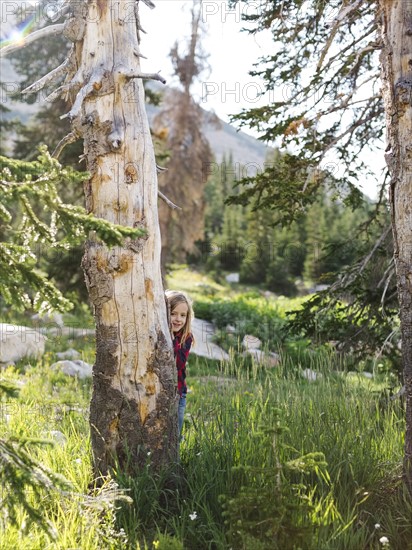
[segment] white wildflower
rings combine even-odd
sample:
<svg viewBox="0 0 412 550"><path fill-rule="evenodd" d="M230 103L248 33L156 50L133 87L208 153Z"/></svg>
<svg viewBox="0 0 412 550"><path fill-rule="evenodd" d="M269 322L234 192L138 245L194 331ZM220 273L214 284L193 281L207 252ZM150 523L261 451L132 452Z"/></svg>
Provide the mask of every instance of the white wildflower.
<svg viewBox="0 0 412 550"><path fill-rule="evenodd" d="M189 514L190 519L193 521L193 520L197 519L197 513L195 510L193 513Z"/></svg>
<svg viewBox="0 0 412 550"><path fill-rule="evenodd" d="M386 536L382 536L379 540L380 543L384 546L390 545L389 544L389 540Z"/></svg>
<svg viewBox="0 0 412 550"><path fill-rule="evenodd" d="M374 526L374 528L377 530L381 528L379 527L381 527L379 523L376 523Z"/></svg>

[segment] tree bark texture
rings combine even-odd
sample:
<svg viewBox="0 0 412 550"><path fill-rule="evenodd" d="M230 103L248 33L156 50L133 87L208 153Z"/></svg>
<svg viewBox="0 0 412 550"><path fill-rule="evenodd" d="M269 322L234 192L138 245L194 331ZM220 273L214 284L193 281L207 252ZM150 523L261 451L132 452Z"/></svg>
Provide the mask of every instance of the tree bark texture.
<svg viewBox="0 0 412 550"><path fill-rule="evenodd" d="M168 133L168 148L171 153L170 159L166 166L167 170L159 175L159 185L162 192L171 200L181 208L181 210L171 210L166 204L161 204L159 209L162 240L162 252L163 268L169 262L186 263L188 254L197 254L196 242L204 239L205 188L212 158L211 150L208 142L202 134L202 120L203 116L200 108L193 100L189 92L168 91L165 95L164 103L165 107L153 121L154 128L158 130L167 129Z"/></svg>
<svg viewBox="0 0 412 550"><path fill-rule="evenodd" d="M173 211L164 204L159 208L162 240L162 257L163 269L170 262L186 263L188 254L200 254L195 242L204 239L205 188L213 155L209 144L202 131L204 113L191 96L190 89L196 79L205 67L205 62L200 52L202 29L202 4L200 0L194 0L192 6L191 36L184 53L180 52L178 42L172 48L170 54L175 73L184 91L170 90L164 97L163 108L153 121L152 126L160 134L166 131L167 137L167 148L170 152L170 159L167 164L167 170L159 175L159 184L162 192L182 209Z"/></svg>
<svg viewBox="0 0 412 550"><path fill-rule="evenodd" d="M383 48L381 55L383 94L385 104L387 135L386 158L391 177L390 192L390 200L394 241L394 250L400 311L400 317L404 374L404 381L406 388L406 425L404 471L407 486L412 494L412 2L408 0L380 0L380 13Z"/></svg>
<svg viewBox="0 0 412 550"><path fill-rule="evenodd" d="M85 185L86 207L90 213L114 223L146 230L146 236L126 242L124 246L110 249L91 236L87 244L83 264L90 299L93 304L96 324L96 358L93 370L93 393L90 410L90 421L95 475L106 475L118 460L122 470L137 471L149 459L155 468L177 458L177 425L176 376L160 269L160 254L161 248L157 206L157 177L153 146L145 109L144 94L140 68L138 3L122 0L89 0L84 3L74 0L71 2L72 16L66 23L65 34L74 44L65 87L73 102L69 115L75 134L84 138L84 152L90 177Z"/></svg>

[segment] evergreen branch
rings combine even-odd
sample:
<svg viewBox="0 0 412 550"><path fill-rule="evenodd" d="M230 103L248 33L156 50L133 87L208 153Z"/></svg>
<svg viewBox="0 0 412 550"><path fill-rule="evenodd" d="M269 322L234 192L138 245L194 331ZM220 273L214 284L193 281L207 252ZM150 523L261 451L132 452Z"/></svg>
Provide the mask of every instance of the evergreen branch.
<svg viewBox="0 0 412 550"><path fill-rule="evenodd" d="M343 55L347 53L349 50L353 50L355 46L363 41L370 35L372 35L372 33L376 33L376 22L372 21L371 23L364 33L359 35L359 36L342 49L336 54L329 59L329 64L332 65L337 61L341 60ZM321 69L326 71L326 67L323 69Z"/></svg>
<svg viewBox="0 0 412 550"><path fill-rule="evenodd" d="M0 188L2 192L2 204L0 208L0 221L10 224L13 218L20 220L10 227L2 226L3 238L9 240L0 244L0 293L5 301L20 310L31 308L45 310L55 309L68 310L73 306L51 282L46 275L37 269L38 258L33 254L31 247L43 244L54 250L71 247L84 241L91 231L109 246L119 245L123 247L125 239L139 239L148 233L143 229L116 225L87 213L84 208L64 203L58 195L56 185L59 180L74 183L81 182L88 175L69 169L62 169L59 163L44 150L37 161L26 162L0 157ZM48 218L38 214L39 210L47 213ZM16 209L20 209L19 216L15 215Z"/></svg>
<svg viewBox="0 0 412 550"><path fill-rule="evenodd" d="M20 311L27 309L34 308L41 309L45 311L53 309L64 311L72 308L71 302L65 298L57 288L48 280L46 276L40 273L35 270L36 258L28 247L9 243L0 243L0 266L7 266L7 270L1 270L0 275L0 293L3 299Z"/></svg>
<svg viewBox="0 0 412 550"><path fill-rule="evenodd" d="M44 494L53 491L60 491L71 487L70 482L61 476L53 472L34 460L24 447L33 442L28 441L24 443L14 439L0 439L0 480L2 491L0 497L0 507L4 515L7 513L7 519L12 525L19 526L17 511L18 507L22 507L30 522L38 525L55 540L56 536L50 522L44 518L43 509L32 504L33 500L29 495L30 491L39 503Z"/></svg>
<svg viewBox="0 0 412 550"><path fill-rule="evenodd" d="M345 276L339 281L332 285L331 290L332 292L339 287L346 288L354 281L355 277L359 277L363 272L373 257L375 253L382 244L386 239L390 233L393 228L389 225L382 233L379 237L374 244L372 248L368 253L357 265L352 268L351 272Z"/></svg>
<svg viewBox="0 0 412 550"><path fill-rule="evenodd" d="M337 33L341 25L348 20L349 16L354 12L358 10L364 2L364 0L358 0L347 6L342 5L342 6L338 15L332 24L327 41L321 52L316 69L318 73L322 66L326 56L329 50L335 39Z"/></svg>
<svg viewBox="0 0 412 550"><path fill-rule="evenodd" d="M327 146L322 149L321 159L325 156L327 152L337 145L344 137L348 135L348 141L350 142L356 129L370 121L375 119L378 114L383 114L383 104L379 110L378 108L378 113L372 112L366 116L358 118L356 121L351 124L340 134L333 139ZM371 100L368 99L368 103L363 110L363 115L370 111L370 106ZM380 96L374 96L377 97L380 99Z"/></svg>

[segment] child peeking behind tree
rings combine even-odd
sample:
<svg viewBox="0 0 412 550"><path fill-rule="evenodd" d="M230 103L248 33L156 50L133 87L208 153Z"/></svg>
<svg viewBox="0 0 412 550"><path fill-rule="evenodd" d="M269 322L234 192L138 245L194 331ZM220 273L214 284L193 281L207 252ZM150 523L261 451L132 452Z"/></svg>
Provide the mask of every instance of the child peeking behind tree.
<svg viewBox="0 0 412 550"><path fill-rule="evenodd" d="M174 354L177 368L179 401L178 412L178 427L179 439L181 438L181 434L183 423L186 404L187 385L186 384L186 369L187 359L191 348L194 343L194 338L191 329L191 325L194 315L191 301L185 293L180 291L166 290L166 296L170 312L170 317Z"/></svg>

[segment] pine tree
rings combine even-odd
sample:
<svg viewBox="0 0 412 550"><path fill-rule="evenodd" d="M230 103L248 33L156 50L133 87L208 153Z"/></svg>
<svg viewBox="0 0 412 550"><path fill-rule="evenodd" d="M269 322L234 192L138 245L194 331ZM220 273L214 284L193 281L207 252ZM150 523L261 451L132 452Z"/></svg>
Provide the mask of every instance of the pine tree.
<svg viewBox="0 0 412 550"><path fill-rule="evenodd" d="M89 231L93 231L109 244L114 245L122 243L124 237L137 235L136 230L115 226L89 214L81 207L63 203L57 191L58 184L68 186L81 184L85 174L63 167L44 149L36 161L26 162L0 156L0 187L2 198L0 209L0 294L3 302L17 310L33 309L41 312L69 309L72 305L57 288L46 272L39 269L43 255L53 250L57 253L79 243L84 240ZM43 212L43 219L39 217L38 212Z"/></svg>
<svg viewBox="0 0 412 550"><path fill-rule="evenodd" d="M387 142L386 157L390 179L390 204L394 242L394 260L399 301L399 311L402 339L402 352L407 399L405 451L405 478L412 494L412 288L408 282L412 277L411 233L409 205L412 195L411 142L412 137L411 70L409 61L412 57L411 14L410 3L387 0L357 1L347 3L312 0L293 0L286 2L276 0L262 4L258 13L243 12L250 33L255 34L262 29L270 29L277 51L262 58L253 74L263 77L267 91L283 90L283 97L272 97L267 105L243 111L236 118L260 131L262 139L269 141L281 140L284 146L293 145L296 159L306 171L298 186L289 186L294 198L287 205L284 199L287 189L271 197L273 208L282 208L292 216L296 203L303 205L313 202L314 193L327 178L320 177L333 150L337 159L340 176L335 178L337 190L343 191L347 203L359 202L359 194L354 184L359 175L369 170L360 153L372 143L377 144L384 132L384 116L386 120ZM360 293L352 285L362 280L366 267L377 255L388 234L387 228L383 228L370 253L359 261L357 274L354 269L341 281L345 292L351 290L359 303ZM258 200L267 198L264 182L261 177L252 189L245 190L245 199L257 192ZM380 283L383 297L393 280L393 271L390 266ZM365 293L358 311L365 310L369 295ZM233 0L231 4L247 5L247 0ZM380 316L380 311L369 307L370 314Z"/></svg>
<svg viewBox="0 0 412 550"><path fill-rule="evenodd" d="M260 210L256 212L248 212L247 217L245 254L242 260L240 272L240 281L247 283L257 284L266 282L268 272L272 269L271 264L273 258L273 254L277 252L273 237L274 230L270 226L273 220L273 213L264 210ZM234 206L229 206L228 209L234 208Z"/></svg>
<svg viewBox="0 0 412 550"><path fill-rule="evenodd" d="M326 223L325 214L325 208L321 201L318 201L308 209L306 217L306 240L305 245L307 252L304 267L304 277L313 283L320 282L323 271L322 261L321 263L322 247L326 241L328 228Z"/></svg>

